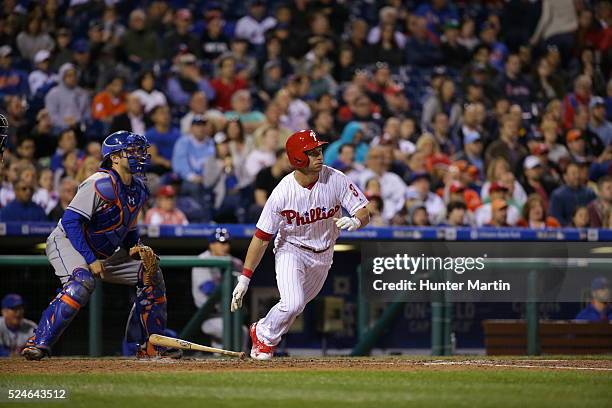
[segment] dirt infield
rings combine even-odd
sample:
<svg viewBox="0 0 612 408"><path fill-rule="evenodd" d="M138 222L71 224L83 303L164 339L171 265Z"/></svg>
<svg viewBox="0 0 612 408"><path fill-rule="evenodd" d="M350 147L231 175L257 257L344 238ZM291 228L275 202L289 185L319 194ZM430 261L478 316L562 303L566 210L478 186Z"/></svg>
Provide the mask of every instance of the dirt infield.
<svg viewBox="0 0 612 408"><path fill-rule="evenodd" d="M611 357L574 359L556 358L529 359L525 358L486 358L482 357L437 359L431 358L384 357L356 358L338 358L280 358L264 362L251 360L223 359L212 358L202 359L186 358L181 360L159 359L140 360L125 358L53 358L40 361L26 361L20 358L0 359L0 375L23 374L42 374L55 372L72 373L148 372L172 371L176 372L266 370L382 370L399 371L422 370L453 370L464 369L468 367L486 370L491 369L583 370L612 371L612 361Z"/></svg>

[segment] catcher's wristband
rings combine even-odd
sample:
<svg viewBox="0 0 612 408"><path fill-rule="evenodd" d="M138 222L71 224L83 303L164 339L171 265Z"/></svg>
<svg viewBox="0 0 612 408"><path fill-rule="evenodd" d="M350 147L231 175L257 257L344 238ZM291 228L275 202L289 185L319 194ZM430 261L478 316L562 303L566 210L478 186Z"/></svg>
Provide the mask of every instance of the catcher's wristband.
<svg viewBox="0 0 612 408"><path fill-rule="evenodd" d="M250 269L248 268L243 268L242 275L250 279L252 277L253 273L254 272Z"/></svg>

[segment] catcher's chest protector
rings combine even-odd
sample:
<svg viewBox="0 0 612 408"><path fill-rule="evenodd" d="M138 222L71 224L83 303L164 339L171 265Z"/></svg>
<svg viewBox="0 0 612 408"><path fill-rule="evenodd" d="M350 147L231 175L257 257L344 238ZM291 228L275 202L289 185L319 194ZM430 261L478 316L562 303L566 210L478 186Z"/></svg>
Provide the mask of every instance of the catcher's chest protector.
<svg viewBox="0 0 612 408"><path fill-rule="evenodd" d="M148 191L143 181L135 176L130 186L124 185L113 171L104 171L111 176L95 181L96 193L102 199L103 203L94 213L90 221L85 226L85 235L88 242L95 252L108 257L113 254L116 249L123 241L130 228L136 224L139 211L147 200Z"/></svg>

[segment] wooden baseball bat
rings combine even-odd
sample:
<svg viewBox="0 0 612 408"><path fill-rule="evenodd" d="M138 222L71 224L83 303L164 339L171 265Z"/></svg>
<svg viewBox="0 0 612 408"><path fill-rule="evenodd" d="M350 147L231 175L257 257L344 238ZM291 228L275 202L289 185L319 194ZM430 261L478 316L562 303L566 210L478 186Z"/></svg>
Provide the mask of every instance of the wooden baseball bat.
<svg viewBox="0 0 612 408"><path fill-rule="evenodd" d="M213 353L217 353L223 355L245 359L246 355L244 352L239 352L226 350L202 345L183 340L156 334L151 334L149 340L153 345L186 350L193 350Z"/></svg>

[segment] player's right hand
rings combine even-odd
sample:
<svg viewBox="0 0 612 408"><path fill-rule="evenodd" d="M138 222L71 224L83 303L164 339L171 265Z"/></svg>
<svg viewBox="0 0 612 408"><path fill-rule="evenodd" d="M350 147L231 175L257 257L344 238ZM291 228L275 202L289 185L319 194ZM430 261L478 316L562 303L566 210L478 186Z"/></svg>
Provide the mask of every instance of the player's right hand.
<svg viewBox="0 0 612 408"><path fill-rule="evenodd" d="M99 260L97 260L90 264L89 263L89 268L93 275L101 277L99 278L104 278L104 266L102 262Z"/></svg>
<svg viewBox="0 0 612 408"><path fill-rule="evenodd" d="M238 277L238 282L233 292L232 297L231 306L230 310L233 312L241 308L243 299L247 291L251 279L243 275Z"/></svg>

